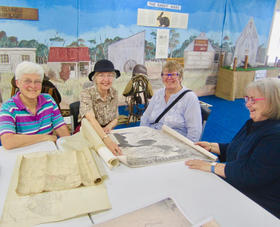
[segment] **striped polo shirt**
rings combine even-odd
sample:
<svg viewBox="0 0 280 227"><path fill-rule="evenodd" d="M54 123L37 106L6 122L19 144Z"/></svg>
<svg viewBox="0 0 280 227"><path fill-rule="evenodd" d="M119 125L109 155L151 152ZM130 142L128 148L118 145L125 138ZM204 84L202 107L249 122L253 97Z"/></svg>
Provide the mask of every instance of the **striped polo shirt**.
<svg viewBox="0 0 280 227"><path fill-rule="evenodd" d="M21 134L31 135L34 134L52 134L53 130L58 128L65 124L64 120L56 103L52 97L48 94L40 94L37 99L38 99L36 115L30 112L24 105L19 97L20 93L19 91L17 94L10 98L7 102L3 104L0 113L0 136L6 133Z"/></svg>

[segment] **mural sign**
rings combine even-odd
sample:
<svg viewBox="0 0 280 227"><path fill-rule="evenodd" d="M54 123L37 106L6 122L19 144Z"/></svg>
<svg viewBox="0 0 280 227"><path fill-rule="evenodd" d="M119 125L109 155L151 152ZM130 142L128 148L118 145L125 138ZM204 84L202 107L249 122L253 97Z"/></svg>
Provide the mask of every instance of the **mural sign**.
<svg viewBox="0 0 280 227"><path fill-rule="evenodd" d="M194 43L194 49L192 50L197 51L207 51L208 49L208 40L200 40L196 39Z"/></svg>
<svg viewBox="0 0 280 227"><path fill-rule="evenodd" d="M0 18L10 19L14 19L31 20L38 20L38 9L29 8L15 7L0 6Z"/></svg>

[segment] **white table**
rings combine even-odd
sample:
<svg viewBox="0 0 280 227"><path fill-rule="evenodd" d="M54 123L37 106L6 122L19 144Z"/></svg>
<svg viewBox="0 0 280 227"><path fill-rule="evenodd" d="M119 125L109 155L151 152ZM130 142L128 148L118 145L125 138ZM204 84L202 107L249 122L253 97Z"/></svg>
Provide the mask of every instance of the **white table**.
<svg viewBox="0 0 280 227"><path fill-rule="evenodd" d="M280 226L279 220L243 194L214 174L188 169L181 160L181 162L168 163L155 166L140 168L129 168L122 165L109 172L109 180L106 182L110 200L112 204L112 210L92 216L94 223L99 223L151 204L167 197L172 197L186 216L194 223L196 223L210 216L214 217L221 226L231 227L252 226L256 227L271 226Z"/></svg>
<svg viewBox="0 0 280 227"><path fill-rule="evenodd" d="M24 147L10 150L5 150L3 146L0 146L0 217L1 217L5 201L9 186L10 180L12 176L17 157L18 154L22 154L40 151L53 151L57 149L55 143L51 142L52 141L47 141ZM64 227L75 226L92 226L92 223L87 215L72 219L61 222L52 223L39 225L40 226L57 226L61 227L66 226Z"/></svg>
<svg viewBox="0 0 280 227"><path fill-rule="evenodd" d="M172 197L186 216L194 223L198 222L210 216L214 217L221 226L232 227L241 226L253 226L257 227L270 226L280 226L280 221L261 207L234 188L212 173L209 173L188 169L182 161L141 168L129 168L123 165L112 170L108 170L109 179L105 181L112 206L111 210L92 216L95 223L99 223L151 204L167 197ZM10 180L13 170L17 154L39 151L49 151L57 149L53 142L45 142L19 149L7 151L0 146L0 213L2 214L3 207ZM84 216L60 222L38 225L41 226L68 226L93 226L88 216Z"/></svg>

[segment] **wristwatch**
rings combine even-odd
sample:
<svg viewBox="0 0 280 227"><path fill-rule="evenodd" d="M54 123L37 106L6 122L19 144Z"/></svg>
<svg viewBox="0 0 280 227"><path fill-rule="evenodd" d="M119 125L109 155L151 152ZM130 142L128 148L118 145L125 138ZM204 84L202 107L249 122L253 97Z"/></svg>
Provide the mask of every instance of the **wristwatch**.
<svg viewBox="0 0 280 227"><path fill-rule="evenodd" d="M211 172L215 174L215 168L217 164L217 162L211 162Z"/></svg>

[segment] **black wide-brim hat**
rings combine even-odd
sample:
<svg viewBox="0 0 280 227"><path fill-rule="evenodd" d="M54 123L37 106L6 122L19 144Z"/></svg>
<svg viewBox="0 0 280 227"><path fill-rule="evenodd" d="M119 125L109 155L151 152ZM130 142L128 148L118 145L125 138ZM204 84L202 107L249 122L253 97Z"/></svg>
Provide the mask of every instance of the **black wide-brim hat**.
<svg viewBox="0 0 280 227"><path fill-rule="evenodd" d="M92 81L92 78L96 72L115 72L116 74L116 78L120 77L120 71L115 69L113 63L111 61L104 59L103 60L99 60L98 63L97 61L94 67L94 71L91 72L88 76L89 80Z"/></svg>

